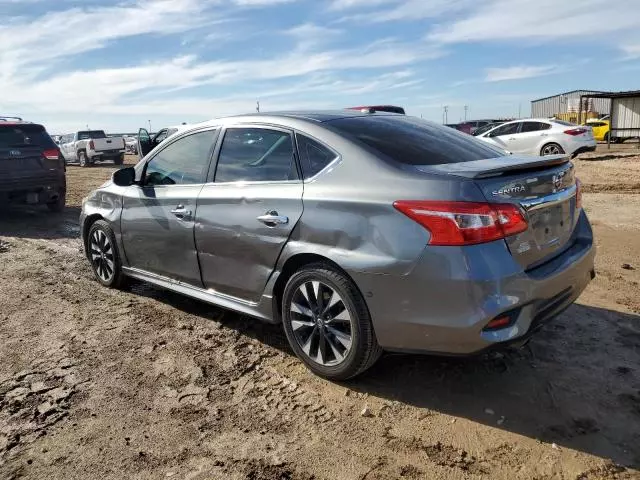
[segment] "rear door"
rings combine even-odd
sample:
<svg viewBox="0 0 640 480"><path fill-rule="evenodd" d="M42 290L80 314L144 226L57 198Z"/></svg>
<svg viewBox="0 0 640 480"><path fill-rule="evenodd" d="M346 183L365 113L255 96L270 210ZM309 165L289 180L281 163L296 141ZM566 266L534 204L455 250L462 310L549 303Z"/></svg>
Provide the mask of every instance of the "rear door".
<svg viewBox="0 0 640 480"><path fill-rule="evenodd" d="M57 180L63 172L64 168L59 153L59 149L41 125L29 124L12 124L0 123L0 189L7 191L25 188L34 185L45 185L48 180Z"/></svg>
<svg viewBox="0 0 640 480"><path fill-rule="evenodd" d="M131 267L196 286L202 286L194 238L194 224L197 198L207 176L212 150L217 134L216 130L204 130L177 139L155 153L145 166L139 185L133 185L125 190L121 220L122 239L126 256Z"/></svg>
<svg viewBox="0 0 640 480"><path fill-rule="evenodd" d="M203 188L198 199L195 234L203 280L205 288L249 302L258 302L281 251L302 213L303 182L300 178L293 141L293 133L289 130L256 125L227 128L220 146L215 174Z"/></svg>
<svg viewBox="0 0 640 480"><path fill-rule="evenodd" d="M548 130L551 129L551 124L537 121L525 121L521 123L519 132L512 136L516 140L510 140L510 145L513 145L512 153L515 153L531 155L540 155L540 147L545 141L549 134Z"/></svg>

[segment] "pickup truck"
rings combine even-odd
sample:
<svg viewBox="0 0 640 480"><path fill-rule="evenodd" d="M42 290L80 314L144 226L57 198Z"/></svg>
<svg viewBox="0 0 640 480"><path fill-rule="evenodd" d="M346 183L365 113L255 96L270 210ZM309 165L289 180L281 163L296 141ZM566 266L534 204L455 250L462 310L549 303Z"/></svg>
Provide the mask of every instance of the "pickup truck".
<svg viewBox="0 0 640 480"><path fill-rule="evenodd" d="M77 162L83 167L92 165L98 161L112 160L116 165L120 165L124 162L125 148L125 141L123 137L108 137L103 130L86 130L67 135L63 135L60 141L60 149L67 162Z"/></svg>

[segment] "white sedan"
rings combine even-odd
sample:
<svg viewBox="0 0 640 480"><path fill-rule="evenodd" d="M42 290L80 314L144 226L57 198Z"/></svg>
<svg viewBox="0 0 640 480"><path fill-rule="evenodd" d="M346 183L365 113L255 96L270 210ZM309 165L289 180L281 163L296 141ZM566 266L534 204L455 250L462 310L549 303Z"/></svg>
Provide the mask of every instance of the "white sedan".
<svg viewBox="0 0 640 480"><path fill-rule="evenodd" d="M591 127L585 126L580 126L559 120L553 119L527 119L504 123L475 137L514 154L523 154L539 156L562 154L567 154L573 157L583 152L595 151L596 144Z"/></svg>

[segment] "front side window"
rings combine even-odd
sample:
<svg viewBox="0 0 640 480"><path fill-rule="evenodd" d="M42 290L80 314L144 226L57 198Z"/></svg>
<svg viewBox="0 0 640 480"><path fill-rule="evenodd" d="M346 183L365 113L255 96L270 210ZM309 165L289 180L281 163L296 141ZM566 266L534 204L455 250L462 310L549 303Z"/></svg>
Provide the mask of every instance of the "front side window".
<svg viewBox="0 0 640 480"><path fill-rule="evenodd" d="M318 142L304 135L297 133L296 136L299 154L303 172L305 179L312 177L318 173L337 158L337 154Z"/></svg>
<svg viewBox="0 0 640 480"><path fill-rule="evenodd" d="M518 129L521 123L512 123L503 125L492 132L490 136L494 137L506 135L510 135L518 133Z"/></svg>
<svg viewBox="0 0 640 480"><path fill-rule="evenodd" d="M220 151L215 177L215 183L245 181L251 182L256 181L271 182L280 181L297 180L298 177L291 134L287 132L258 128L228 128L225 134Z"/></svg>
<svg viewBox="0 0 640 480"><path fill-rule="evenodd" d="M217 135L217 130L208 130L183 137L167 146L155 155L147 165L144 180L144 186L199 184L205 182L210 159L211 150Z"/></svg>

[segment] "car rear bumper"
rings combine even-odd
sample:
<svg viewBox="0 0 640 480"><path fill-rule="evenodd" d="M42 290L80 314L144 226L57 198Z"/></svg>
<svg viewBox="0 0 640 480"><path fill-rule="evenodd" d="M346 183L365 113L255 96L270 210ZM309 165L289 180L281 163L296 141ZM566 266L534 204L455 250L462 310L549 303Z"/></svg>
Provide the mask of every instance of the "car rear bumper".
<svg viewBox="0 0 640 480"><path fill-rule="evenodd" d="M513 259L504 241L466 247L428 247L411 273L404 276L380 275L350 272L366 298L378 341L383 348L394 351L421 352L455 355L467 355L510 343L524 340L542 325L564 310L576 300L593 277L595 250L591 228L586 215L582 212L570 247L554 259L530 271L524 271ZM488 322L506 315L510 316L511 322L506 328L489 331L483 330Z"/></svg>
<svg viewBox="0 0 640 480"><path fill-rule="evenodd" d="M591 152L595 152L597 148L597 147L594 143L594 145L583 146L578 148L577 150L573 152L573 155L577 155L583 153Z"/></svg>
<svg viewBox="0 0 640 480"><path fill-rule="evenodd" d="M34 204L47 203L53 200L66 191L66 180L64 174L60 175L46 175L34 177L12 177L0 179L0 205L2 202L19 203L30 203Z"/></svg>
<svg viewBox="0 0 640 480"><path fill-rule="evenodd" d="M91 152L87 155L93 160L105 160L117 158L125 154L125 149L119 150L114 150L95 152Z"/></svg>

